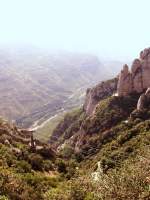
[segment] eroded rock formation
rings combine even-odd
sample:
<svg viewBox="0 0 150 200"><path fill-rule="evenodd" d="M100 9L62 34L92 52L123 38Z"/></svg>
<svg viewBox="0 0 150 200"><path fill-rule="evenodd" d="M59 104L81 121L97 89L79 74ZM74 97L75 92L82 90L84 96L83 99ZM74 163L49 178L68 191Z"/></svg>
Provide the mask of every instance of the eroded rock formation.
<svg viewBox="0 0 150 200"><path fill-rule="evenodd" d="M125 65L119 76L118 86L117 87L117 91L119 96L125 96L135 92L137 93L141 93L147 89L149 86L150 88L150 48L145 48L140 54L140 58L134 60L131 67L131 71L130 72L127 65Z"/></svg>
<svg viewBox="0 0 150 200"><path fill-rule="evenodd" d="M139 59L135 59L132 64L131 66L131 70L130 71L128 65L124 65L119 75L119 81L118 78L117 78L107 81L101 83L91 89L88 89L87 92L85 101L84 105L84 109L87 115L91 115L94 111L96 106L99 101L111 95L116 92L117 92L118 96L125 96L129 95L133 93L137 93L140 94L146 91L147 88L150 87L150 48L147 48L142 51L141 51ZM145 97L141 97L142 99Z"/></svg>
<svg viewBox="0 0 150 200"><path fill-rule="evenodd" d="M118 87L117 86L117 91L120 97L121 96L125 96L132 92L132 77L130 72L129 71L128 65L124 65L123 67L123 71L122 69L121 72L119 76Z"/></svg>
<svg viewBox="0 0 150 200"><path fill-rule="evenodd" d="M142 110L146 108L150 105L150 88L148 88L146 92L140 96L140 97L137 104L137 110Z"/></svg>
<svg viewBox="0 0 150 200"><path fill-rule="evenodd" d="M84 109L87 115L91 115L95 109L96 106L99 101L109 96L110 96L117 91L117 88L118 78L114 78L114 79L103 82L102 82L94 87L90 89L87 89L86 97L84 105Z"/></svg>

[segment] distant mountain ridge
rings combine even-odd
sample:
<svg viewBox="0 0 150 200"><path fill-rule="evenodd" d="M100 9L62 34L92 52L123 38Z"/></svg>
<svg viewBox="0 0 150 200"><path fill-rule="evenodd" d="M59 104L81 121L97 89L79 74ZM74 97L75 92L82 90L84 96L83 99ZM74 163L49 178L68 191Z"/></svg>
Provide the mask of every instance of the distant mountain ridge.
<svg viewBox="0 0 150 200"><path fill-rule="evenodd" d="M89 87L101 80L105 80L112 77L117 72L121 65L116 63L116 67L111 68L110 64L106 66L105 64L100 62L96 56L86 54L66 53L60 53L56 54L36 48L18 48L14 49L4 48L0 48L0 95L1 93L0 102L0 114L5 118L16 121L20 126L27 127L31 126L36 121L42 118L47 118L56 113L56 111L64 107L72 108L79 104L80 106L83 101L84 95L82 95L87 87ZM76 93L75 97L71 98L68 98ZM81 95L81 99L77 97Z"/></svg>

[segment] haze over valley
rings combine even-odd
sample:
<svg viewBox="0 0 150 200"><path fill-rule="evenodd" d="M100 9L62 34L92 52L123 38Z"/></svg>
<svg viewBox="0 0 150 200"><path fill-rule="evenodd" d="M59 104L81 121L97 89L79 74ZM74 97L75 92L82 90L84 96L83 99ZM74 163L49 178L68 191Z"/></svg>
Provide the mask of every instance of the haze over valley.
<svg viewBox="0 0 150 200"><path fill-rule="evenodd" d="M47 119L62 111L81 106L84 99L86 89L101 81L109 78L113 78L116 73L118 73L122 65L122 63L118 61L101 61L97 56L86 54L66 52L56 53L52 53L46 49L42 49L33 47L19 47L11 48L6 47L0 49L0 94L1 92L0 101L0 112L3 117L9 120L14 120L21 127L28 128L35 124L41 123Z"/></svg>

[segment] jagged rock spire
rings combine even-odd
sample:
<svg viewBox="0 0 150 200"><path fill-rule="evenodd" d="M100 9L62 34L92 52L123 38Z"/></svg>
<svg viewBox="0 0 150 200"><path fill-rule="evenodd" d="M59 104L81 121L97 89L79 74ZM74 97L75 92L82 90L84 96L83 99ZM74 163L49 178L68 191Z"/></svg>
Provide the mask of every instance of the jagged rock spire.
<svg viewBox="0 0 150 200"><path fill-rule="evenodd" d="M124 65L123 67L123 71L122 69L121 72L119 76L119 78L117 90L119 96L125 96L132 91L132 80L131 73L129 71L128 65Z"/></svg>
<svg viewBox="0 0 150 200"><path fill-rule="evenodd" d="M150 48L145 48L140 54L140 58L134 60L131 67L131 71L130 72L127 65L124 65L123 69L120 74L119 77L118 85L117 89L119 97L120 96L125 96L134 92L139 93L141 93L149 87L150 87Z"/></svg>

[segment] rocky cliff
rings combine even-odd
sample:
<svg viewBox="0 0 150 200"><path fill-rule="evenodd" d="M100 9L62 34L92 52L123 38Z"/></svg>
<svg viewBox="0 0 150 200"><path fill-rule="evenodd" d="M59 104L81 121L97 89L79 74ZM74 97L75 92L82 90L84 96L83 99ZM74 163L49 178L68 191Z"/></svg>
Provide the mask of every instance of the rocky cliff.
<svg viewBox="0 0 150 200"><path fill-rule="evenodd" d="M147 48L142 51L141 52L139 58L134 60L131 66L131 71L126 63L124 66L119 75L119 78L117 77L111 80L106 81L100 83L94 87L89 89L87 89L85 102L84 105L84 109L87 115L91 115L94 112L95 108L99 101L103 99L116 93L117 91L118 96L126 96L131 94L134 93L140 94L146 91L146 89L150 87L150 48Z"/></svg>
<svg viewBox="0 0 150 200"><path fill-rule="evenodd" d="M117 132L112 133L112 128L116 126L121 123L129 123L130 117L136 119L145 120L150 118L149 113L146 111L150 104L150 51L150 47L140 53L140 58L133 61L130 71L128 65L124 65L123 69L117 77L113 79L100 83L91 89L87 89L87 91L84 105L83 106L83 119L79 116L75 119L73 118L71 125L66 118L61 122L51 136L50 141L56 135L55 140L58 141L57 145L68 144L77 152L83 151L86 155L89 150L93 152L93 148L96 149L96 145L95 140L97 141L97 146L114 136ZM61 132L59 127L64 127L64 124L66 128L61 128ZM54 144L56 142L53 140Z"/></svg>
<svg viewBox="0 0 150 200"><path fill-rule="evenodd" d="M124 65L123 69L120 74L118 83L117 90L119 96L124 96L128 95L132 93L141 93L145 91L149 86L150 88L150 48L147 48L142 51L141 51L139 59L135 59L133 62L130 71L128 65Z"/></svg>
<svg viewBox="0 0 150 200"><path fill-rule="evenodd" d="M137 106L137 110L142 110L148 108L150 103L150 88L148 88L146 92L141 95L138 101Z"/></svg>
<svg viewBox="0 0 150 200"><path fill-rule="evenodd" d="M107 97L112 95L113 94L117 91L117 88L118 78L116 78L103 82L100 83L94 87L89 89L87 89L85 102L83 108L84 106L84 111L85 111L87 115L91 115L94 111L99 101Z"/></svg>

